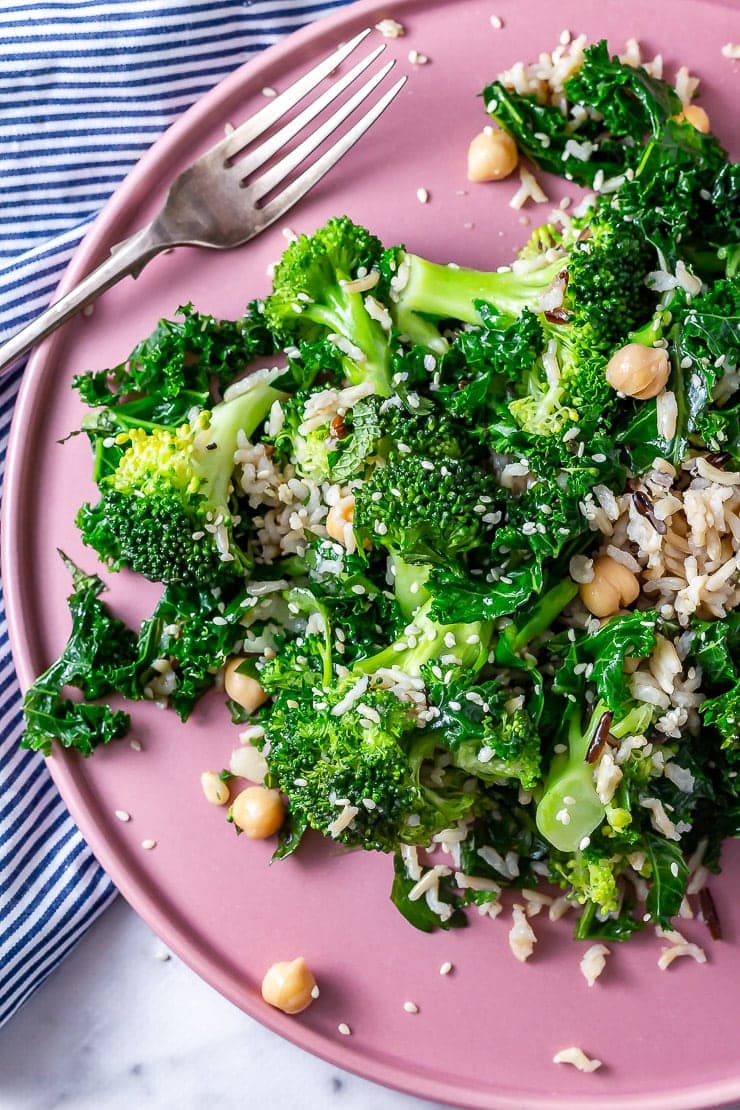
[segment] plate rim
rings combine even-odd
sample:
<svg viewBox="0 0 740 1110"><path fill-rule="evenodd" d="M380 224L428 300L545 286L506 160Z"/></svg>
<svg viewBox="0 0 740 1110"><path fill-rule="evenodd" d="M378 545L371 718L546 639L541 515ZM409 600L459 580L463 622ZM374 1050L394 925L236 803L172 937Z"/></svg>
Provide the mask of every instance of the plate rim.
<svg viewBox="0 0 740 1110"><path fill-rule="evenodd" d="M572 1110L572 1095L515 1095L460 1086L459 1080L445 1081L368 1056L269 1007L266 1011L257 992L251 1006L231 988L230 982L182 931L180 924L158 909L154 896L125 857L121 858L91 817L77 758L66 750L55 748L46 764L67 808L89 847L126 901L189 968L254 1020L305 1051L358 1076L409 1095L471 1110ZM431 4L452 7L454 0L356 0L298 29L254 55L223 78L180 115L140 158L102 207L75 250L57 288L55 299L79 281L117 240L111 233L126 211L129 195L147 181L177 148L182 136L188 136L210 115L214 106L238 93L254 72L269 68L309 47L315 60L335 47L325 42L340 29L347 33L386 17ZM23 617L23 574L12 551L14 526L22 510L23 474L28 461L19 447L25 429L35 418L35 401L40 388L53 370L54 355L66 336L64 326L32 351L17 396L8 440L0 522L0 556L8 633L12 657L23 692L33 681L37 672ZM700 1107L721 1107L740 1099L740 1068L736 1078L713 1080L670 1094L578 1095L580 1110L696 1110ZM734 0L707 0L718 7L732 8ZM523 0L534 5L543 0Z"/></svg>

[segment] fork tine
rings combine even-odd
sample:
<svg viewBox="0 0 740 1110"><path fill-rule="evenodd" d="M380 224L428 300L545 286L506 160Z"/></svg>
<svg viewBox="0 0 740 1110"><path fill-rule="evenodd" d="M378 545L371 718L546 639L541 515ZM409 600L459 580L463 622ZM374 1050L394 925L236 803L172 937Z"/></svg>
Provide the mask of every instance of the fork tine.
<svg viewBox="0 0 740 1110"><path fill-rule="evenodd" d="M369 79L339 108L323 123L313 131L298 145L257 179L247 185L247 192L251 201L256 203L284 180L291 171L301 164L311 152L318 148L327 137L364 102L372 91L394 66L395 62L391 60Z"/></svg>
<svg viewBox="0 0 740 1110"><path fill-rule="evenodd" d="M287 146L288 142L348 88L386 48L384 43L355 64L347 74L335 81L318 97L314 100L298 115L292 119L263 143L246 154L244 158L236 160L233 165L243 180L267 161L276 153Z"/></svg>
<svg viewBox="0 0 740 1110"><path fill-rule="evenodd" d="M213 149L222 154L225 160L235 157L243 148L266 131L273 124L280 120L284 114L318 86L323 79L331 74L341 63L371 32L371 28L366 28L310 70L232 132Z"/></svg>
<svg viewBox="0 0 740 1110"><path fill-rule="evenodd" d="M406 83L408 77L402 76L361 119L335 144L293 181L278 195L260 209L256 209L254 215L259 224L260 230L268 226L294 205L303 196L349 151L385 110Z"/></svg>

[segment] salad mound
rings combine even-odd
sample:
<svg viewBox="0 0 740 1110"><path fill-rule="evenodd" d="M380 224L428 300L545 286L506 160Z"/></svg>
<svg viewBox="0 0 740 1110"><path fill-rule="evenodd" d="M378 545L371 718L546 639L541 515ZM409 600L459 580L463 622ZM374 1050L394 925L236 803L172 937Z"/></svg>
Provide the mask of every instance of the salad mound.
<svg viewBox="0 0 740 1110"><path fill-rule="evenodd" d="M159 604L136 634L114 618L101 599L103 580L72 565L72 636L62 655L25 695L26 745L48 753L54 740L85 755L127 732L128 717L100 702L111 693L168 704L185 720L225 667L231 713L252 750L253 773L288 800L275 854L285 858L311 829L347 847L394 853L393 901L420 930L463 925L469 904L495 917L503 889L555 884L580 911L575 936L622 941L649 923L667 931L706 871L718 871L722 838L738 835L740 739L740 234L740 174L715 137L692 126L674 89L642 68L619 61L601 43L586 49L554 101L495 82L484 92L487 110L536 164L591 189L575 210L537 228L511 264L489 273L435 263L340 216L290 243L275 271L271 293L236 321L219 321L185 306L115 368L77 376L100 499L78 511L81 538L112 572L126 567L164 586ZM258 355L280 365L247 374ZM83 702L64 697L68 684L81 688Z"/></svg>

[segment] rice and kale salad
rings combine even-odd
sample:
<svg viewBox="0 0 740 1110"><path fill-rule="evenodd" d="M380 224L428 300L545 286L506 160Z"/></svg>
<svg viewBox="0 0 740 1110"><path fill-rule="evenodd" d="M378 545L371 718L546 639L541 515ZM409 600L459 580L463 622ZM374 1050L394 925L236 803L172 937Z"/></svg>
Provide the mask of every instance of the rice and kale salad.
<svg viewBox="0 0 740 1110"><path fill-rule="evenodd" d="M25 696L26 746L49 752L53 740L86 754L126 733L130 719L101 700L114 693L168 703L183 720L225 671L232 717L243 726L244 766L282 801L261 832L279 828L276 858L292 853L310 829L347 846L394 855L393 901L422 930L464 924L468 904L495 917L505 887L536 903L538 883L554 884L579 911L576 937L623 940L649 923L665 930L719 863L721 840L738 834L740 745L740 174L717 140L655 71L610 55L604 42L573 52L546 77L520 65L484 91L485 107L534 164L589 190L575 209L536 229L511 264L488 274L432 262L340 216L290 243L275 270L272 292L235 321L220 321L186 306L114 368L77 376L100 498L79 510L81 537L112 572L126 567L164 586L160 602L138 632L126 628L101 602L102 580L71 564L73 632L64 653ZM229 801L233 785L228 772L203 785L211 801ZM258 356L279 366L245 374ZM82 702L63 696L69 684L81 688ZM523 955L532 943L521 918Z"/></svg>

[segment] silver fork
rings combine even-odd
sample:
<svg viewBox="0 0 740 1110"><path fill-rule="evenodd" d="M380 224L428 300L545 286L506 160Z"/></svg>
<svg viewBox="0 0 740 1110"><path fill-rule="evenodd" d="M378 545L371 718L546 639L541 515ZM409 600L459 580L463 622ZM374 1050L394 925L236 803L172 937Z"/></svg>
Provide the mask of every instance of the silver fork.
<svg viewBox="0 0 740 1110"><path fill-rule="evenodd" d="M181 244L227 250L249 241L286 212L333 167L379 117L405 84L405 76L399 79L328 149L290 181L291 174L349 117L364 103L396 63L389 61L359 86L346 101L258 177L251 176L305 130L308 124L350 87L383 51L386 44L380 44L258 146L239 154L276 124L327 77L359 46L371 31L368 27L321 62L184 170L171 185L164 205L152 222L113 248L109 257L67 293L0 347L0 374L24 354L125 275L137 276L149 261L162 252ZM281 184L287 181L286 187L275 193ZM260 204L271 192L276 194Z"/></svg>

